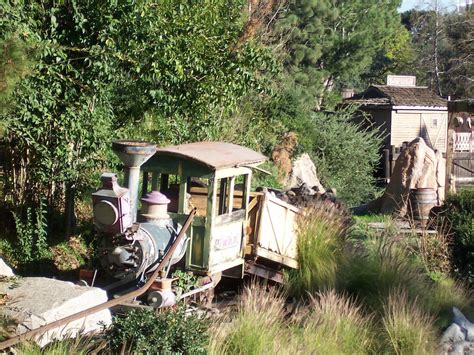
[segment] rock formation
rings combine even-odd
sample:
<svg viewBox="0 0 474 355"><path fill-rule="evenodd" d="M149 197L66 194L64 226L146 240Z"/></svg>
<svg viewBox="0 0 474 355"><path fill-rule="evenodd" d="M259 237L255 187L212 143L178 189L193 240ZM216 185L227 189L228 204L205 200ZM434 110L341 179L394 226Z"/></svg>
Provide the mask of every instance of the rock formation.
<svg viewBox="0 0 474 355"><path fill-rule="evenodd" d="M320 182L317 175L315 165L308 154L304 153L296 159L293 163L291 171L285 187L287 189L297 188L304 184L309 187L317 193L324 194L326 191L322 184Z"/></svg>
<svg viewBox="0 0 474 355"><path fill-rule="evenodd" d="M31 330L107 301L107 294L102 289L75 285L74 283L39 277L27 277L16 280L0 283L0 294L6 295L7 302L2 307L2 313L16 321L18 325L16 331L17 335ZM64 337L74 337L79 334L102 330L102 325L107 326L111 324L111 316L110 311L106 309L47 332L35 340L41 347L55 339L60 339Z"/></svg>
<svg viewBox="0 0 474 355"><path fill-rule="evenodd" d="M11 277L15 276L11 268L4 262L2 258L0 258L0 277Z"/></svg>
<svg viewBox="0 0 474 355"><path fill-rule="evenodd" d="M272 159L278 169L278 179L281 184L285 184L292 169L291 157L294 151L297 144L297 137L296 133L288 132L282 136L280 143L275 146L272 153Z"/></svg>
<svg viewBox="0 0 474 355"><path fill-rule="evenodd" d="M364 213L364 212L389 214L394 213L404 216L407 212L409 194L411 189L424 188L429 188L434 189L437 193L437 203L441 204L444 199L445 173L446 162L439 151L435 151L426 145L422 138L418 137L411 142L400 154L397 160L389 183L383 195L379 198L355 209L355 213Z"/></svg>
<svg viewBox="0 0 474 355"><path fill-rule="evenodd" d="M443 333L438 351L439 354L474 354L474 324L465 317L460 310L455 307L453 309L453 322Z"/></svg>

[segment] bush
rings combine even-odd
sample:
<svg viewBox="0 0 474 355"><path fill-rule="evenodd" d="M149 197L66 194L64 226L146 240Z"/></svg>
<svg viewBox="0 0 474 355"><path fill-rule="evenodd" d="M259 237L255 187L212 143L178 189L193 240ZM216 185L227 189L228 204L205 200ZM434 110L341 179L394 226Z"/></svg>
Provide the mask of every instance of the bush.
<svg viewBox="0 0 474 355"><path fill-rule="evenodd" d="M379 150L382 142L381 137L377 131L370 131L362 128L362 126L353 122L353 118L356 112L355 107L350 107L331 112L317 112L312 115L313 128L310 133L312 142L310 153L316 165L319 177L324 186L328 186L337 189L339 198L345 201L348 205L353 206L374 198L377 193L375 183L374 172L380 159Z"/></svg>
<svg viewBox="0 0 474 355"><path fill-rule="evenodd" d="M208 339L207 328L208 330L208 321L193 314L185 314L185 306L181 305L174 309L165 309L156 314L150 310L138 310L130 312L124 317L115 317L112 325L106 332L105 337L109 342L110 347L114 351L125 351L125 353L181 353L196 354L205 353L205 349Z"/></svg>
<svg viewBox="0 0 474 355"><path fill-rule="evenodd" d="M448 195L445 201L442 214L440 215L441 225L448 225L449 232L452 236L453 267L456 275L463 278L472 285L474 285L474 189L463 190L456 194Z"/></svg>

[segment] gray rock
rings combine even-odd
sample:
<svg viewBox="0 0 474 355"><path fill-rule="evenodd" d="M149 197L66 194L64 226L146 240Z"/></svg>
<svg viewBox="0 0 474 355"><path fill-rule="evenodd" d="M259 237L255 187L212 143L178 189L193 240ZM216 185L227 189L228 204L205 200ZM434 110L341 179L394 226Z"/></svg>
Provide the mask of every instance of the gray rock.
<svg viewBox="0 0 474 355"><path fill-rule="evenodd" d="M452 323L444 332L441 339L441 343L445 344L448 343L453 343L463 341L465 340L465 335L463 331L459 325L455 323Z"/></svg>
<svg viewBox="0 0 474 355"><path fill-rule="evenodd" d="M461 341L461 342L454 343L452 349L449 353L449 354L456 355L470 355L474 354L474 343L465 341Z"/></svg>
<svg viewBox="0 0 474 355"><path fill-rule="evenodd" d="M306 152L296 159L293 163L292 169L288 180L286 186L287 189L295 188L300 186L304 183L315 191L321 194L327 192L320 182L317 175L315 166L309 155Z"/></svg>
<svg viewBox="0 0 474 355"><path fill-rule="evenodd" d="M453 308L454 320L453 320L455 324L459 325L459 326L462 330L465 336L465 340L472 342L474 342L474 324L467 319L458 308L454 307Z"/></svg>
<svg viewBox="0 0 474 355"><path fill-rule="evenodd" d="M107 301L107 296L105 291L98 288L86 287L67 282L45 278L36 277L20 279L14 283L0 283L0 293L7 294L9 300L2 308L3 313L17 320L18 324L16 332L18 334L31 330ZM102 330L102 325L108 326L111 322L110 310L104 310L88 316L47 332L35 340L41 347L55 339L59 339Z"/></svg>
<svg viewBox="0 0 474 355"><path fill-rule="evenodd" d="M7 277L11 277L15 276L11 268L4 262L2 258L0 258L0 276Z"/></svg>

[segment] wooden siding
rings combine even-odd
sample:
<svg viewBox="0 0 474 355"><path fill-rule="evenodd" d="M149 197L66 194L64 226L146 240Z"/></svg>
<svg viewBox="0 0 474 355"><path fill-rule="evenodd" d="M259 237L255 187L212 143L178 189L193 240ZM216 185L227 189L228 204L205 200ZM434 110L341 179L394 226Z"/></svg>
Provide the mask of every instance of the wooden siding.
<svg viewBox="0 0 474 355"><path fill-rule="evenodd" d="M447 132L447 112L441 111L421 111L399 110L392 112L391 139L391 144L397 147L401 146L403 142L407 141L409 142L418 137L422 137L428 145L443 152L446 152Z"/></svg>

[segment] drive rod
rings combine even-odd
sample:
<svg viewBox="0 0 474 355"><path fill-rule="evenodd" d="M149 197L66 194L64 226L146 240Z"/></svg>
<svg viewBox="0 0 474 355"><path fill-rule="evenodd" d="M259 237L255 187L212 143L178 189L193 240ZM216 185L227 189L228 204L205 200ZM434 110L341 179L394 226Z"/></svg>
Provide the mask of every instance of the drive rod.
<svg viewBox="0 0 474 355"><path fill-rule="evenodd" d="M111 307L140 296L145 293L155 280L157 278L158 274L169 261L180 242L183 238L193 219L196 213L196 208L194 208L187 217L185 222L174 242L168 250L168 251L163 258L157 268L149 278L143 287L121 296L90 308L84 310L66 317L32 330L16 336L0 343L0 350L10 347L22 341L24 341L43 334L48 331L67 324L71 322Z"/></svg>

